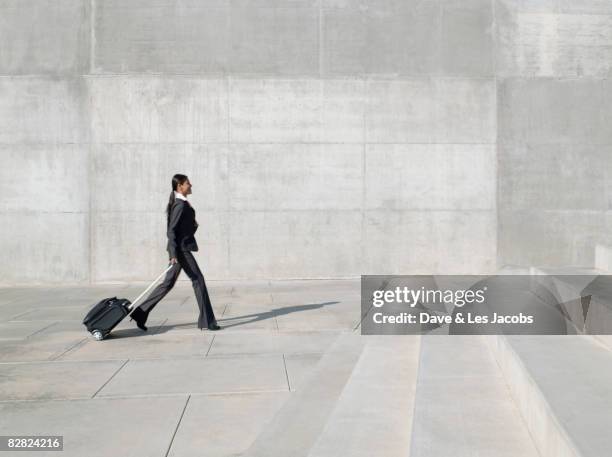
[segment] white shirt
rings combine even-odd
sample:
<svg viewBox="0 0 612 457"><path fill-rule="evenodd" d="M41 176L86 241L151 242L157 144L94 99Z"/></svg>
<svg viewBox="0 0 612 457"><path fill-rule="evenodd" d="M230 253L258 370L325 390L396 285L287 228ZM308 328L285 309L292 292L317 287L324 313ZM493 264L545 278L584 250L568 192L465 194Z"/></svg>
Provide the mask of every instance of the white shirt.
<svg viewBox="0 0 612 457"><path fill-rule="evenodd" d="M187 201L187 198L180 193L176 191L174 191L175 197L176 198L186 201Z"/></svg>

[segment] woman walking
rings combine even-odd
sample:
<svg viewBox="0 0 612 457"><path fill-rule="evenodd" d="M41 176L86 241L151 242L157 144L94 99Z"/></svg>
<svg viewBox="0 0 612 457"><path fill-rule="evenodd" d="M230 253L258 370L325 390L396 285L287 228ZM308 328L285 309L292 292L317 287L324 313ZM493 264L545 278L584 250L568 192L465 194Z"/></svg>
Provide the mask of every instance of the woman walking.
<svg viewBox="0 0 612 457"><path fill-rule="evenodd" d="M192 282L200 313L198 320L199 329L219 330L210 300L204 278L191 251L198 251L198 246L194 236L198 226L195 216L195 211L188 202L187 195L191 193L191 183L186 175L177 174L172 177L172 190L167 208L167 233L168 241L167 248L172 266L162 283L156 287L142 304L132 312L131 317L142 330L147 331L145 324L149 314L156 305L173 287L182 269L187 273Z"/></svg>

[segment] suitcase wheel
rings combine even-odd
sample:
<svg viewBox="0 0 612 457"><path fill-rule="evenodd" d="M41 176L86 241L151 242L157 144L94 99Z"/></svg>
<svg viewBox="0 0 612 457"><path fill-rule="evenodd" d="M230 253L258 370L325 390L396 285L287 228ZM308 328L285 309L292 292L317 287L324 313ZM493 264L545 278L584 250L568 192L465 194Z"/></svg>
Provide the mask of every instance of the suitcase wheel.
<svg viewBox="0 0 612 457"><path fill-rule="evenodd" d="M95 340L100 341L104 339L104 337L103 333L99 330L96 329L91 332L91 333Z"/></svg>

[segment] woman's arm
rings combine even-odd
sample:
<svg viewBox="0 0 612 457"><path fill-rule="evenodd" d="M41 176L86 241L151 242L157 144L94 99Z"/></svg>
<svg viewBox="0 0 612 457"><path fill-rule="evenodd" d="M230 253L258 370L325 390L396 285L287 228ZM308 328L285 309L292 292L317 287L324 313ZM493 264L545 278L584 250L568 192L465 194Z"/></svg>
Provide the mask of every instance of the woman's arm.
<svg viewBox="0 0 612 457"><path fill-rule="evenodd" d="M168 247L170 258L176 258L176 252L178 248L177 243L177 235L176 230L183 211L184 203L178 203L173 206L167 232L168 242Z"/></svg>

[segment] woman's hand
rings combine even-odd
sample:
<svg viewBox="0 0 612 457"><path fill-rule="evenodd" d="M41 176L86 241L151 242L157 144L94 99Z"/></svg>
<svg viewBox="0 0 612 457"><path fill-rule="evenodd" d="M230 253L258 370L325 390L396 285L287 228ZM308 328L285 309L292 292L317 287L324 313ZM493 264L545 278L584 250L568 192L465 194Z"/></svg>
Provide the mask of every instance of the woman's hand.
<svg viewBox="0 0 612 457"><path fill-rule="evenodd" d="M171 258L170 260L170 264L174 265L175 264L177 263L177 259L175 258Z"/></svg>

